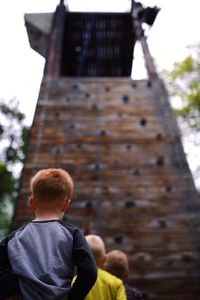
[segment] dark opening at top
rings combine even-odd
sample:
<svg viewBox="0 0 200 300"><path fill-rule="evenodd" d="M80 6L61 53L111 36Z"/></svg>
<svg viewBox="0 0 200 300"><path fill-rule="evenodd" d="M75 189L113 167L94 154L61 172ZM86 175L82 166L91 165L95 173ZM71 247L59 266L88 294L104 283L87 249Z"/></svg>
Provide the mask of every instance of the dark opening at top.
<svg viewBox="0 0 200 300"><path fill-rule="evenodd" d="M130 13L87 13L67 12L66 15L61 60L61 65L60 76L86 76L90 77L97 76L106 76L110 77L121 76L130 76L131 72L133 55L133 51L136 39L133 27L132 18Z"/></svg>

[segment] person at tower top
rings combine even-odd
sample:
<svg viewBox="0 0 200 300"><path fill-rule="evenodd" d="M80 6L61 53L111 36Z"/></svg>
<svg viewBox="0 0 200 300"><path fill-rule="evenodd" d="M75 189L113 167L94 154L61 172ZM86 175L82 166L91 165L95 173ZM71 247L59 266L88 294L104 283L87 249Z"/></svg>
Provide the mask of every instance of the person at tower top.
<svg viewBox="0 0 200 300"><path fill-rule="evenodd" d="M35 219L24 225L4 238L0 244L0 299L14 295L21 294L23 299L32 300L56 299L81 300L86 296L96 281L97 275L97 271L96 264L89 246L83 234L79 229L63 220L64 214L68 209L72 198L73 188L73 182L70 176L65 170L61 169L50 168L38 171L32 179L30 184L31 190L31 195L28 202L30 207L34 213ZM77 269L77 276L72 288L71 284L74 274L75 266Z"/></svg>

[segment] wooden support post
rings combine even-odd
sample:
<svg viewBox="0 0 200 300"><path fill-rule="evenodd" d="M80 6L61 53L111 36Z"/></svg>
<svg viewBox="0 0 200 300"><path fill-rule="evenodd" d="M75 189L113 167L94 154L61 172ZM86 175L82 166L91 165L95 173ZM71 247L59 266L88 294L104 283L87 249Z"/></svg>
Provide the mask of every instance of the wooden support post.
<svg viewBox="0 0 200 300"><path fill-rule="evenodd" d="M144 34L144 31L142 27L142 19L139 18L139 13L143 7L143 6L138 3L135 3L133 0L132 3L131 12L133 19L133 24L137 39L141 42L141 45L144 57L145 63L147 70L148 75L150 79L154 78L158 78L158 77L155 66L153 60L152 56L151 56L146 38Z"/></svg>
<svg viewBox="0 0 200 300"><path fill-rule="evenodd" d="M46 62L44 73L44 77L47 79L51 79L60 75L60 67L62 52L62 46L65 24L66 8L65 10L64 0L61 0L59 5L57 6L53 19L51 32L49 44L48 48L48 52Z"/></svg>

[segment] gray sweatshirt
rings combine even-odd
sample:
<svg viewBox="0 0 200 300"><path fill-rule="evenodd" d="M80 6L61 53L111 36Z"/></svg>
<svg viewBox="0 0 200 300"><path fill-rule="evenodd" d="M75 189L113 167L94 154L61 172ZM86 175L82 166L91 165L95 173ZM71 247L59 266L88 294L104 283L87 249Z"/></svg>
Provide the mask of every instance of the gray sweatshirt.
<svg viewBox="0 0 200 300"><path fill-rule="evenodd" d="M89 247L84 236L79 229L63 221L55 220L50 221L34 221L23 226L0 242L0 295L9 295L20 291L24 299L29 300L34 300L57 299L62 300L66 299L75 300L83 299L87 294L96 280L97 274L96 265ZM71 284L74 274L74 267L77 267L77 278L71 289ZM7 259L7 265L4 264Z"/></svg>

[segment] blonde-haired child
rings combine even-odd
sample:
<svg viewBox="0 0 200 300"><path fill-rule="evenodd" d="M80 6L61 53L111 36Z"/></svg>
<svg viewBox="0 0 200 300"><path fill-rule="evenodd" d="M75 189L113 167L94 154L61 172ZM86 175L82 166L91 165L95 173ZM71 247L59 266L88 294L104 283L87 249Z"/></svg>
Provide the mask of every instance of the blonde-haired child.
<svg viewBox="0 0 200 300"><path fill-rule="evenodd" d="M124 286L122 281L109 273L102 269L105 261L105 257L106 252L105 249L105 245L101 237L96 235L88 235L87 234L86 239L91 249L95 259L98 269L98 275L97 280L93 287L85 298L85 300L126 300L126 298Z"/></svg>

